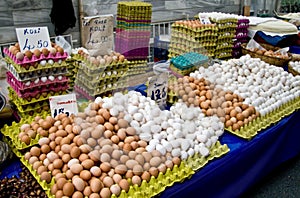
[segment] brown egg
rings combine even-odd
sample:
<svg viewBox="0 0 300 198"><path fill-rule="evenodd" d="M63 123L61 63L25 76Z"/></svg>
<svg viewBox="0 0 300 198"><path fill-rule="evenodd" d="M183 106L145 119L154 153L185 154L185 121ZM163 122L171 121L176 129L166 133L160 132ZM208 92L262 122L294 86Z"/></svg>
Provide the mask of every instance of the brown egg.
<svg viewBox="0 0 300 198"><path fill-rule="evenodd" d="M120 196L119 195L121 191L121 189L119 185L115 184L110 187L110 192L111 190L112 194L115 194L116 196Z"/></svg>
<svg viewBox="0 0 300 198"><path fill-rule="evenodd" d="M100 192L100 196L103 198L110 198L111 196L111 192L109 188L102 188Z"/></svg>
<svg viewBox="0 0 300 198"><path fill-rule="evenodd" d="M126 191L127 193L129 189L129 181L128 183L127 179L121 179L118 184L121 188L121 189Z"/></svg>
<svg viewBox="0 0 300 198"><path fill-rule="evenodd" d="M64 163L62 159L55 159L53 162L53 167L56 169L60 169L62 167Z"/></svg>
<svg viewBox="0 0 300 198"><path fill-rule="evenodd" d="M70 182L68 182L64 184L63 189L63 194L66 196L71 196L74 192L74 185Z"/></svg>
<svg viewBox="0 0 300 198"><path fill-rule="evenodd" d="M135 184L139 186L141 185L142 180L140 176L135 175L135 176L132 177L132 184L135 185Z"/></svg>
<svg viewBox="0 0 300 198"><path fill-rule="evenodd" d="M90 180L90 179L92 176L91 172L87 170L82 170L80 173L80 178L81 178L86 181Z"/></svg>
<svg viewBox="0 0 300 198"><path fill-rule="evenodd" d="M149 170L149 172L152 176L157 177L159 172L157 168L155 167L151 167Z"/></svg>
<svg viewBox="0 0 300 198"><path fill-rule="evenodd" d="M83 191L85 187L85 184L84 180L79 177L73 177L72 180L72 184L74 185L75 189L79 191Z"/></svg>
<svg viewBox="0 0 300 198"><path fill-rule="evenodd" d="M26 50L25 53L24 53L27 58L30 59L32 58L32 52L30 50Z"/></svg>
<svg viewBox="0 0 300 198"><path fill-rule="evenodd" d="M51 179L51 174L48 172L42 172L40 176L40 177L42 181L47 181L45 182L50 183Z"/></svg>
<svg viewBox="0 0 300 198"><path fill-rule="evenodd" d="M72 158L78 158L81 152L79 147L75 146L71 148L70 154Z"/></svg>
<svg viewBox="0 0 300 198"><path fill-rule="evenodd" d="M35 146L31 148L30 151L31 156L39 156L41 152L40 149L41 148L39 148Z"/></svg>
<svg viewBox="0 0 300 198"><path fill-rule="evenodd" d="M55 194L55 198L62 198L64 195L62 190L58 190Z"/></svg>
<svg viewBox="0 0 300 198"><path fill-rule="evenodd" d="M114 183L113 179L109 176L105 176L107 177L104 177L102 181L104 185L104 187L108 187L108 188L114 184Z"/></svg>
<svg viewBox="0 0 300 198"><path fill-rule="evenodd" d="M103 187L103 183L99 180L101 179L93 178L90 180L90 183L91 191L95 193L101 192L100 191Z"/></svg>
<svg viewBox="0 0 300 198"><path fill-rule="evenodd" d="M37 170L38 175L40 175L44 172L47 172L48 170L46 166L42 165L43 166L39 166Z"/></svg>
<svg viewBox="0 0 300 198"><path fill-rule="evenodd" d="M150 181L151 175L149 172L145 171L142 175L141 177L142 179L147 181L148 183Z"/></svg>
<svg viewBox="0 0 300 198"><path fill-rule="evenodd" d="M25 143L27 145L29 145L31 140L31 138L27 135L23 135L21 139L21 141Z"/></svg>
<svg viewBox="0 0 300 198"><path fill-rule="evenodd" d="M111 166L109 162L104 162L100 164L100 168L102 172L109 172L111 168Z"/></svg>
<svg viewBox="0 0 300 198"><path fill-rule="evenodd" d="M72 198L83 198L84 197L82 193L83 192L77 191L73 193Z"/></svg>
<svg viewBox="0 0 300 198"><path fill-rule="evenodd" d="M47 48L43 48L41 51L42 54L47 57L49 54L49 50Z"/></svg>
<svg viewBox="0 0 300 198"><path fill-rule="evenodd" d="M81 164L80 164L75 164L71 165L70 170L73 172L71 173L78 174L83 170L83 168Z"/></svg>

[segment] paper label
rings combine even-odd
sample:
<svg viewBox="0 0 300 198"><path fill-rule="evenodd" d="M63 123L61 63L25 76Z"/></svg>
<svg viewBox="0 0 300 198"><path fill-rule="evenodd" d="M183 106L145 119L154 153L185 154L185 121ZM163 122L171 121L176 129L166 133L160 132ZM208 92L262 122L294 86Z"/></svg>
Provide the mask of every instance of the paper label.
<svg viewBox="0 0 300 198"><path fill-rule="evenodd" d="M209 16L205 15L201 15L199 12L199 16L198 16L201 23L204 24L211 24L211 22L209 18Z"/></svg>
<svg viewBox="0 0 300 198"><path fill-rule="evenodd" d="M161 73L161 74L154 76L149 79L148 91L147 92L148 97L151 97L152 100L156 101L156 103L160 106L166 105L167 96L168 84L168 73Z"/></svg>
<svg viewBox="0 0 300 198"><path fill-rule="evenodd" d="M103 55L107 55L112 49L113 51L113 40L114 36L113 35L114 19L113 15L100 15L98 16L88 17L84 17L82 23L82 39L83 47L84 47L89 50L90 54L93 56Z"/></svg>
<svg viewBox="0 0 300 198"><path fill-rule="evenodd" d="M58 114L66 113L68 117L69 116L72 114L77 115L78 111L78 108L75 94L69 94L65 95L55 96L49 97L51 115L54 119Z"/></svg>
<svg viewBox="0 0 300 198"><path fill-rule="evenodd" d="M28 27L24 28L16 28L16 31L18 42L20 46L20 51L24 53L26 50L30 50L32 51L35 49L40 49L40 50L44 48L50 49L51 47L50 37L49 35L48 28L46 27Z"/></svg>

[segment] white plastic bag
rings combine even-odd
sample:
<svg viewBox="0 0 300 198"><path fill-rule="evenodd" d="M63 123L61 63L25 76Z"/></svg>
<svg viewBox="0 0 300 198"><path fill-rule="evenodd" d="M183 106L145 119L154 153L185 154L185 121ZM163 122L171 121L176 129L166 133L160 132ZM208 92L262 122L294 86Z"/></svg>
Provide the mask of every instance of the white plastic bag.
<svg viewBox="0 0 300 198"><path fill-rule="evenodd" d="M68 53L68 55L71 55L72 49L72 48L69 42L67 42L63 36L56 36L55 39L55 43L64 49L64 51Z"/></svg>

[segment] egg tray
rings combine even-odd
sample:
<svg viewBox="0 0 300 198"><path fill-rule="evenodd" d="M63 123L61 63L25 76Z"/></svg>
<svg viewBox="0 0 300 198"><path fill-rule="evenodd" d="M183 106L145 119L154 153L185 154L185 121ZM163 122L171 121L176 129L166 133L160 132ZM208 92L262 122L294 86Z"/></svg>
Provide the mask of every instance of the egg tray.
<svg viewBox="0 0 300 198"><path fill-rule="evenodd" d="M19 137L18 136L20 132L20 128L23 124L27 123L31 123L34 119L36 115L32 116L27 116L21 119L20 122L12 122L12 124L10 126L6 124L1 128L1 132L4 136L9 137L11 143L13 147L14 148L20 151L30 147L34 145L38 144L38 140L42 137L37 133L37 134L35 138L31 140L30 144L28 145L21 141ZM51 115L47 112L42 112L38 114L38 115L44 118L49 115Z"/></svg>
<svg viewBox="0 0 300 198"><path fill-rule="evenodd" d="M231 133L236 135L242 138L247 139L249 140L257 135L259 131L260 131L281 120L282 118L287 116L291 114L295 111L299 109L300 109L300 97L297 98L282 105L280 107L269 113L264 116L260 116L258 117L254 120L243 126L238 130L233 131L232 127L224 128Z"/></svg>
<svg viewBox="0 0 300 198"><path fill-rule="evenodd" d="M109 87L108 86L107 84L102 85L95 87L89 87L87 86L82 82L80 80L76 81L76 83L75 88L76 86L78 91L78 89L80 90L86 94L93 97L96 96L104 94L108 92L110 92L118 89L127 87L128 84L127 79L127 78L125 79L119 80Z"/></svg>
<svg viewBox="0 0 300 198"><path fill-rule="evenodd" d="M288 66L288 72L292 73L294 77L295 76L300 75L299 71L295 70L289 63Z"/></svg>
<svg viewBox="0 0 300 198"><path fill-rule="evenodd" d="M56 75L52 77L55 79L51 80L47 78L46 76L47 80L39 80L37 83L35 82L37 78L26 81L20 81L17 79L15 77L11 72L7 72L6 74L7 80L8 83L12 83L16 84L16 85L19 90L24 90L29 88L33 88L41 86L50 85L54 83L61 83L69 81L67 80L69 79L65 76L61 76L61 79L59 79L59 75Z"/></svg>
<svg viewBox="0 0 300 198"><path fill-rule="evenodd" d="M184 161L186 165L190 167L195 171L196 171L202 168L211 161L217 158L219 158L226 154L230 151L229 147L226 144L222 145L218 140L215 145L210 148L210 154L206 157L202 156L197 153L195 155L191 156L186 160Z"/></svg>
<svg viewBox="0 0 300 198"><path fill-rule="evenodd" d="M187 25L175 23L173 23L171 27L173 28L171 29L184 29L195 32L199 32L212 31L218 31L218 26L217 28L216 24L202 24L202 26L200 27L195 28Z"/></svg>
<svg viewBox="0 0 300 198"><path fill-rule="evenodd" d="M14 54L10 52L8 48L4 48L3 50L4 54L5 54L15 63L21 66L22 67L26 67L29 65L34 66L36 62L44 60L48 60L51 59L55 61L61 60L65 60L68 56L67 52L65 52L62 54L58 52L54 55L50 53L46 57L45 55L41 53L40 57L38 57L33 54L31 59L24 55L24 59L22 60L18 60Z"/></svg>
<svg viewBox="0 0 300 198"><path fill-rule="evenodd" d="M67 93L64 91L52 92L52 91L48 93L44 93L39 96L41 97L35 98L22 98L18 97L17 93L10 87L8 87L9 92L8 96L9 95L10 100L14 101L16 103L21 106L26 105L35 104L33 103L42 102L48 100L50 96L55 96L65 94Z"/></svg>
<svg viewBox="0 0 300 198"><path fill-rule="evenodd" d="M104 85L117 83L119 81L124 78L126 78L126 76L120 77L115 77L111 76L110 78L105 78L97 80L90 81L85 75L78 75L75 81L76 84L79 81L83 84L91 89L94 89L99 86L103 86Z"/></svg>
<svg viewBox="0 0 300 198"><path fill-rule="evenodd" d="M116 37L123 38L131 38L135 39L136 38L149 38L151 34L151 29L147 30L141 30L137 29L129 30L125 30L118 28L116 28Z"/></svg>
<svg viewBox="0 0 300 198"><path fill-rule="evenodd" d="M22 106L16 103L14 102L16 101L9 100L10 104L12 105L14 109L18 111L19 114L22 114L21 117L28 115L32 115L34 111L35 112L41 112L43 110L48 110L49 108L49 102L47 101L43 101L28 105L24 105Z"/></svg>
<svg viewBox="0 0 300 198"><path fill-rule="evenodd" d="M4 140L10 147L13 152L20 160L22 164L26 167L36 180L45 192L49 198L51 195L52 197L51 192L51 185L52 187L55 183L55 178L53 177L52 176L51 181L52 182L48 183L45 181L41 180L41 179L36 170L34 170L32 166L28 161L29 160L25 160L24 156L20 151L15 148L13 143L9 139L5 138L4 139Z"/></svg>
<svg viewBox="0 0 300 198"><path fill-rule="evenodd" d="M12 74L7 74L7 81L9 85L12 87L19 97L24 98L35 98L40 95L40 93L52 91L55 92L64 91L68 89L68 80L65 76L62 80L55 79L54 81L47 80L46 82L40 82L31 86L26 86L25 83L20 82L15 79Z"/></svg>
<svg viewBox="0 0 300 198"><path fill-rule="evenodd" d="M128 69L128 67L126 68L114 70L107 70L97 73L92 73L94 74L89 73L82 69L79 69L79 72L77 72L77 76L82 76L86 78L86 80L92 81L94 84L94 82L98 82L99 80L103 80L113 78L119 78L125 76Z"/></svg>
<svg viewBox="0 0 300 198"><path fill-rule="evenodd" d="M170 65L171 65L176 68L183 71L183 70L187 70L192 69L206 63L208 61L208 57L204 55L192 52L190 52L174 57L175 58L171 58Z"/></svg>
<svg viewBox="0 0 300 198"><path fill-rule="evenodd" d="M61 64L55 63L53 65L47 64L41 68L36 69L24 70L20 70L16 69L15 65L9 63L5 65L6 69L12 73L18 81L26 81L30 80L34 78L42 77L52 75L63 75L67 73L67 66L66 62L63 61Z"/></svg>

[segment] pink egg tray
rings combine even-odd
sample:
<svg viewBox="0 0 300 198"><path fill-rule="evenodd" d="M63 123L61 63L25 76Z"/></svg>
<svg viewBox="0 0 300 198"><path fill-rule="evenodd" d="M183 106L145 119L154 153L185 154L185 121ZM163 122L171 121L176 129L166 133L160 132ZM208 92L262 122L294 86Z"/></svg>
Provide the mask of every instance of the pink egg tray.
<svg viewBox="0 0 300 198"><path fill-rule="evenodd" d="M68 89L68 79L66 76L60 77L53 77L53 80L46 78L48 80L41 80L37 81L35 80L31 81L27 81L26 83L18 81L13 75L12 73L8 72L6 74L8 84L15 90L19 97L26 98L31 98L35 97L39 94L45 92L54 91L52 92L64 91Z"/></svg>
<svg viewBox="0 0 300 198"><path fill-rule="evenodd" d="M29 65L33 65L38 61L52 59L55 61L61 60L65 60L68 56L68 54L69 53L65 52L62 54L61 54L58 52L54 55L50 53L46 56L43 54L40 55L40 57L38 57L33 54L31 59L30 59L24 55L24 56L23 60L18 60L15 55L11 53L8 49L9 48L4 48L3 51L6 55L10 57L14 62L22 66L25 66L29 64Z"/></svg>

